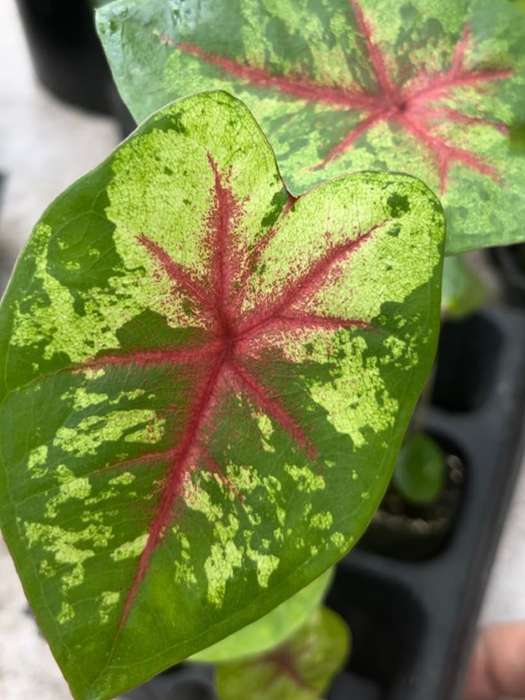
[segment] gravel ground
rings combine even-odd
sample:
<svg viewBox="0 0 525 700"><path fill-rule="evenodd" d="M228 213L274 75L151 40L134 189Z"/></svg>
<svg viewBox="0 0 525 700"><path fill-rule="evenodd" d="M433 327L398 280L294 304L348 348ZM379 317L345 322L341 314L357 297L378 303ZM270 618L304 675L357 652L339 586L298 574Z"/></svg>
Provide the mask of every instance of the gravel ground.
<svg viewBox="0 0 525 700"><path fill-rule="evenodd" d="M117 129L111 120L92 116L62 105L51 97L35 82L13 0L0 0L0 171L7 175L0 212L0 286L36 221L49 202L74 180L100 162L116 145L118 138ZM25 598L12 563L4 544L0 539L0 700L71 700L71 696L45 643L39 636L32 620L27 614ZM525 618L525 469L516 491L486 598L481 620L483 624Z"/></svg>

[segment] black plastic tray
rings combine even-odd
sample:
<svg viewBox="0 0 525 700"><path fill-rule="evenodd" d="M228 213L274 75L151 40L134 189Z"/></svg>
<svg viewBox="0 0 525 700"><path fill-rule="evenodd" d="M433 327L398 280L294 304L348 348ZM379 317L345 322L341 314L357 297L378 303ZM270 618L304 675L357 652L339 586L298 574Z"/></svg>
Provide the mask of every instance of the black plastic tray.
<svg viewBox="0 0 525 700"><path fill-rule="evenodd" d="M474 636L480 607L523 453L523 420L525 405L525 314L519 310L489 309L461 323L449 324L444 330L440 347L434 407L428 413L428 428L461 456L466 467L464 499L453 532L441 551L431 559L413 562L395 560L354 549L341 563L329 602L351 625L354 636L354 648L349 671L377 683L376 695L353 693L352 700L452 700L461 696L462 682ZM337 683L329 696L330 700L349 700L343 684Z"/></svg>
<svg viewBox="0 0 525 700"><path fill-rule="evenodd" d="M524 266L525 258L525 243L519 243L513 245L496 247L492 248L487 251L489 262L495 267L499 274L502 284L503 297L508 304L523 308L525 305L525 270Z"/></svg>
<svg viewBox="0 0 525 700"><path fill-rule="evenodd" d="M471 650L481 603L520 464L524 445L522 425L525 408L525 312L491 307L464 321L447 324L443 330L439 353L434 404L428 412L427 429L462 459L466 472L463 502L451 534L439 552L431 558L417 561L403 561L355 549L339 563L335 581L327 602L347 620L353 633L353 652L347 669L338 676L328 694L328 700L456 700L461 694L463 677ZM216 696L211 685L212 668L183 665L158 676L128 695L131 700L214 700Z"/></svg>

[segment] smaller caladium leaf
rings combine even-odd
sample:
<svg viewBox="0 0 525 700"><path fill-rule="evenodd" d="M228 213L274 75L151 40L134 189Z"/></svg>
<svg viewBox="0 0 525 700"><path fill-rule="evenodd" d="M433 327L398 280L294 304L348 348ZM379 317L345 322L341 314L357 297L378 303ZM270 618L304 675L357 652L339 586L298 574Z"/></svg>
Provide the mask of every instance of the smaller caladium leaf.
<svg viewBox="0 0 525 700"><path fill-rule="evenodd" d="M429 503L435 500L442 492L445 484L446 470L445 455L439 446L433 438L423 433L416 433L408 438L404 443L398 455L393 478L393 483L400 495L409 502L419 504Z"/></svg>
<svg viewBox="0 0 525 700"><path fill-rule="evenodd" d="M263 655L241 661L220 664L216 671L216 683L220 700L237 700L246 696L248 691L250 700L318 700L329 685L334 676L343 666L348 656L350 648L350 633L346 624L339 615L327 608L318 608L286 643Z"/></svg>
<svg viewBox="0 0 525 700"><path fill-rule="evenodd" d="M303 624L320 604L326 593L333 577L333 570L331 569L266 615L250 625L245 627L214 645L193 656L191 660L213 663L232 660L260 654L281 644Z"/></svg>
<svg viewBox="0 0 525 700"><path fill-rule="evenodd" d="M287 192L266 139L245 105L225 93L209 93L182 100L155 114L104 163L57 198L39 222L21 258L0 309L0 521L39 622L78 699L101 700L124 691L174 663L209 646L269 612L331 567L364 531L388 483L399 444L434 357L437 340L445 217L437 199L421 182L404 175L364 173L330 182L294 200Z"/></svg>
<svg viewBox="0 0 525 700"><path fill-rule="evenodd" d="M509 147L513 130L525 124L525 17L506 0L288 0L119 0L100 12L97 25L120 91L138 121L173 99L199 90L224 89L246 101L269 138L291 192L298 193L331 177L364 169L402 171L418 176L441 196L448 218L447 253L451 254L484 246L506 244L525 239L525 156Z"/></svg>
<svg viewBox="0 0 525 700"><path fill-rule="evenodd" d="M442 293L441 308L443 318L455 319L464 318L478 309L487 301L488 291L482 279L469 267L460 256L450 256L445 259L443 269Z"/></svg>

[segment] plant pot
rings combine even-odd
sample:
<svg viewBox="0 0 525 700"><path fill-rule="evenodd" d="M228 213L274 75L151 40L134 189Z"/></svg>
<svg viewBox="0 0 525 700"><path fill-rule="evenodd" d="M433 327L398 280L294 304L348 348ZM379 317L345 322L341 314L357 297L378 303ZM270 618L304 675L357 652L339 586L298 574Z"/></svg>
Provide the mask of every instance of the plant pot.
<svg viewBox="0 0 525 700"><path fill-rule="evenodd" d="M339 563L334 583L327 601L351 626L353 638L353 650L348 666L335 680L326 697L332 700L458 700L475 633L479 610L523 452L522 423L525 407L525 313L516 310L486 309L465 321L447 324L443 331L439 354L433 407L429 410L427 429L449 453L460 456L465 471L465 482L447 535L432 557L427 551L421 559L406 560L356 548ZM191 676L195 693L204 680L209 684L213 672L211 667L182 664L151 680L127 696L131 700L186 700L187 696L177 692L177 684ZM476 358L473 362L473 347L477 347Z"/></svg>
<svg viewBox="0 0 525 700"><path fill-rule="evenodd" d="M170 670L157 676L150 682L128 693L125 697L129 700L219 700L213 685L213 667L202 664L185 664L177 666Z"/></svg>
<svg viewBox="0 0 525 700"><path fill-rule="evenodd" d="M123 135L127 135L134 127L134 123L120 97L114 84L109 67L95 29L92 5L89 0L16 0L28 43L35 71L41 83L53 94L61 100L71 105L94 112L118 117L123 127Z"/></svg>
<svg viewBox="0 0 525 700"><path fill-rule="evenodd" d="M445 445L439 435L434 437L445 453L446 477L444 489L436 500L428 504L410 504L403 500L395 489L389 489L373 519L358 545L361 549L401 559L421 559L435 555L445 543L447 538L453 530L462 500L465 483L465 474L464 461L453 445Z"/></svg>

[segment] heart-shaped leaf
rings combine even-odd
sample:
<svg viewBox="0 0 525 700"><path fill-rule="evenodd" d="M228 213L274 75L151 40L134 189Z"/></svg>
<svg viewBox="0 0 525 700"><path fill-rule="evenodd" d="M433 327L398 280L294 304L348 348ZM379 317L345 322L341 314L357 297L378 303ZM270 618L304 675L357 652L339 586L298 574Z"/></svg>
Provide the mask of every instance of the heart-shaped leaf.
<svg viewBox="0 0 525 700"><path fill-rule="evenodd" d="M334 176L365 169L402 171L416 175L442 196L448 220L447 254L489 245L507 244L525 238L525 155L510 148L510 136L525 120L525 17L506 0L305 0L184 0L119 0L99 14L98 27L120 91L138 121L171 100L199 90L223 88L244 100L271 141L287 184L295 194Z"/></svg>
<svg viewBox="0 0 525 700"><path fill-rule="evenodd" d="M263 617L208 648L194 655L191 660L213 663L236 660L249 656L257 655L272 649L281 644L302 626L319 606L325 595L332 580L333 569L329 569L321 576Z"/></svg>
<svg viewBox="0 0 525 700"><path fill-rule="evenodd" d="M225 663L218 666L216 673L216 684L221 700L237 700L247 697L248 691L250 700L317 700L327 687L335 674L341 669L348 655L350 646L350 635L347 625L338 615L328 608L317 608L305 623L286 643L265 655L241 661Z"/></svg>
<svg viewBox="0 0 525 700"><path fill-rule="evenodd" d="M59 197L40 220L19 262L0 311L0 519L32 605L77 698L96 700L110 697L214 643L270 611L335 563L365 529L386 487L400 441L434 356L438 330L444 218L440 204L422 183L408 176L366 173L335 180L295 200L286 191L267 141L244 105L225 93L210 93L180 101L153 116L103 164Z"/></svg>

